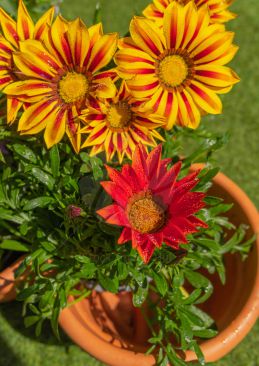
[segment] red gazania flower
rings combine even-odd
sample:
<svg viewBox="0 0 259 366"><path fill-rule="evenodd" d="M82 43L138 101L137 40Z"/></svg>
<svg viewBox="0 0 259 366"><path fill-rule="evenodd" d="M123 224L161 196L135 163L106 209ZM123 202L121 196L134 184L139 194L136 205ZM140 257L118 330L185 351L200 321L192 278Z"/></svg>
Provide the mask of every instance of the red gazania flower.
<svg viewBox="0 0 259 366"><path fill-rule="evenodd" d="M205 223L193 215L205 206L203 200L205 193L191 191L199 181L198 177L199 170L179 180L177 178L181 168L181 161L168 169L171 159L161 159L161 144L148 154L141 143L136 148L131 165L124 165L121 172L108 166L106 168L111 181L101 182L102 186L113 199L114 203L97 211L100 216L104 218L107 223L125 227L117 243L122 244L132 240L132 247L137 249L144 262L148 263L155 249L161 247L163 243L177 250L181 243L187 244L186 234L198 232L198 227L208 227Z"/></svg>

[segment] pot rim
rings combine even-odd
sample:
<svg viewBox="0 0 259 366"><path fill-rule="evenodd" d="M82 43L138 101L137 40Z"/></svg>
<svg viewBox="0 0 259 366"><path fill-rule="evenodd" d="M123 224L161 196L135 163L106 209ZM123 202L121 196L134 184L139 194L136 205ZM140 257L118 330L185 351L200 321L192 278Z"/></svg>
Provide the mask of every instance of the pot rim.
<svg viewBox="0 0 259 366"><path fill-rule="evenodd" d="M212 339L204 341L200 346L205 356L206 362L213 362L221 358L231 351L247 334L251 329L258 317L259 313L259 215L257 209L245 192L230 179L221 172L214 177L213 181L219 186L224 189L243 210L250 224L252 229L256 235L255 246L253 253L256 257L258 265L252 289L248 299L233 322ZM59 322L64 331L70 336L70 338L82 348L103 362L112 366L122 364L129 366L150 366L155 364L155 359L153 355L147 355L130 350L119 348L101 339L90 331L87 326L82 323L76 309L77 303L75 306L70 308L64 309L60 316ZM197 360L195 353L191 351L185 352L185 360L190 361ZM205 164L194 164L191 168L192 171L203 168ZM79 336L82 331L85 337ZM127 363L124 362L127 358Z"/></svg>

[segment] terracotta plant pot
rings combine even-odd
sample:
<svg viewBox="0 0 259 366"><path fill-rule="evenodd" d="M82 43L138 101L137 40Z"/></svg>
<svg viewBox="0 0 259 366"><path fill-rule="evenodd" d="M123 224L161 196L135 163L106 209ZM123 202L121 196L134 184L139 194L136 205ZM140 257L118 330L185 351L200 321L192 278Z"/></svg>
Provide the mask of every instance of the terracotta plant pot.
<svg viewBox="0 0 259 366"><path fill-rule="evenodd" d="M19 266L22 261L24 257L22 255L22 257L18 259L11 265L5 269L1 272L0 273L0 303L2 302L6 302L14 300L16 296L15 285L18 282L22 280L15 280L15 272Z"/></svg>
<svg viewBox="0 0 259 366"><path fill-rule="evenodd" d="M155 356L144 354L148 335L139 311L133 308L130 294L125 292L117 295L106 292L101 293L95 293L89 298L83 300L66 309L61 313L59 321L62 328L76 344L96 358L108 365L115 366L148 366L155 365ZM218 360L228 353L243 339L253 326L259 314L259 236L246 261L242 262L239 255L227 255L225 259L227 280L224 287L215 275L211 279L214 285L214 293L203 308L215 319L219 332L217 336L212 339L203 341L201 347L207 362L212 362ZM226 203L235 203L229 214L231 221L237 225L244 223L250 226L248 237L259 233L259 216L256 208L244 192L234 183L220 172L215 178L210 194L223 198ZM196 359L194 352L185 352L185 361L191 361ZM192 169L196 169L200 166L196 165Z"/></svg>

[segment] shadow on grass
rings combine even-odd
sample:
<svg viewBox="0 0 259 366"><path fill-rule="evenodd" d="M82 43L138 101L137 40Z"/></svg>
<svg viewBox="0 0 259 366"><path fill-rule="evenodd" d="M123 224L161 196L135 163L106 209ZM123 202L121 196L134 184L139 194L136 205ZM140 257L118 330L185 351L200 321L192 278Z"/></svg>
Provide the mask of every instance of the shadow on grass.
<svg viewBox="0 0 259 366"><path fill-rule="evenodd" d="M0 331L0 366L25 366L26 364L22 362L22 360L17 357L13 352L13 351L9 346L6 341L6 340L3 339Z"/></svg>
<svg viewBox="0 0 259 366"><path fill-rule="evenodd" d="M1 304L0 312L2 316L16 332L18 332L25 337L37 342L50 345L62 346L66 348L73 344L60 328L60 334L61 340L59 341L54 335L50 325L50 321L46 320L43 326L42 332L40 336L36 338L35 331L35 326L33 326L26 328L24 324L24 319L22 316L22 303L16 301L9 303L5 304ZM2 361L1 354L3 348L0 337L0 366L2 366ZM12 366L23 366L19 363L12 363ZM3 364L5 366L7 364ZM1 331L0 336L1 338Z"/></svg>

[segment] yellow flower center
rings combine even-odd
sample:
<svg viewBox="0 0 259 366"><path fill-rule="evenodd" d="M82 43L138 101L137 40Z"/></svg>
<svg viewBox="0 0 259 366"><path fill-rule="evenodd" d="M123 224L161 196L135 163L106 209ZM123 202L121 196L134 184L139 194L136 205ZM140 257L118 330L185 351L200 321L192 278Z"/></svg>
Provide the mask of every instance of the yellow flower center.
<svg viewBox="0 0 259 366"><path fill-rule="evenodd" d="M89 87L89 83L87 77L82 74L77 73L73 72L68 72L59 82L59 94L61 98L64 102L68 104L70 103L74 103L84 98L88 91Z"/></svg>
<svg viewBox="0 0 259 366"><path fill-rule="evenodd" d="M158 71L158 75L160 79L166 86L173 87L177 87L181 85L186 79L188 75L188 66L183 57L179 55L169 55L165 57L159 62Z"/></svg>
<svg viewBox="0 0 259 366"><path fill-rule="evenodd" d="M132 114L131 109L128 103L124 102L119 102L115 104L111 104L107 114L107 119L109 126L110 127L116 130L119 130L129 126L132 119Z"/></svg>
<svg viewBox="0 0 259 366"><path fill-rule="evenodd" d="M154 200L151 195L147 196L136 200L130 205L130 207L128 215L129 221L132 227L137 231L144 234L146 233L150 233L158 231L165 223L165 212L163 208L156 202Z"/></svg>

